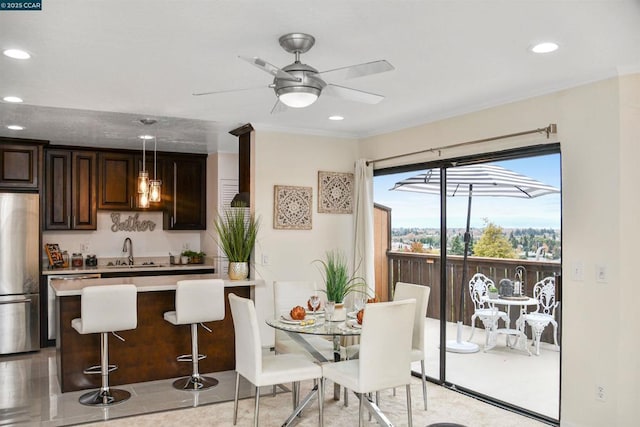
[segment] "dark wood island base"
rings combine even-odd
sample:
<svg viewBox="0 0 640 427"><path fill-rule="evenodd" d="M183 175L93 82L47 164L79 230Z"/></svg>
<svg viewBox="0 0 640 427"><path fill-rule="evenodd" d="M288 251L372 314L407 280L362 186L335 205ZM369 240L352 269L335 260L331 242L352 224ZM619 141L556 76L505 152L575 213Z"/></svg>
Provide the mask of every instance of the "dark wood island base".
<svg viewBox="0 0 640 427"><path fill-rule="evenodd" d="M190 325L175 326L164 320L163 313L174 310L175 302L175 289L162 291L138 292L137 306L138 316L138 325L136 330L117 332L127 341L123 342L113 336L109 335L109 362L118 366L118 369L110 373L109 379L110 385L118 385L187 376L191 374L192 367L191 363L176 361L177 356L191 353ZM101 387L101 375L84 375L83 370L91 366L100 365L100 334L80 335L71 326L71 320L80 317L81 308L79 295L57 297L59 334L56 345L57 349L58 375L62 392L67 392ZM202 330L199 334L199 352L208 356L199 362L201 374L235 369L234 328L228 301L228 294L232 293L244 297L250 297L250 286L245 286L225 287L225 308L226 312L224 320L206 323L213 333Z"/></svg>

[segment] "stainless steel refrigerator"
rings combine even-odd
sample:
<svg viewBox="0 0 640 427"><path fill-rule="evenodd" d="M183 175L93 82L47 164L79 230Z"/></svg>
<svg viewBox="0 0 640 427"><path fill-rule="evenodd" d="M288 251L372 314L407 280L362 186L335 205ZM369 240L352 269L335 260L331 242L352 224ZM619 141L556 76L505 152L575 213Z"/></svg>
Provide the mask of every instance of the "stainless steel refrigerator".
<svg viewBox="0 0 640 427"><path fill-rule="evenodd" d="M6 354L39 350L40 321L39 316L39 270L40 246L39 196L35 194L9 193L0 193L0 354Z"/></svg>

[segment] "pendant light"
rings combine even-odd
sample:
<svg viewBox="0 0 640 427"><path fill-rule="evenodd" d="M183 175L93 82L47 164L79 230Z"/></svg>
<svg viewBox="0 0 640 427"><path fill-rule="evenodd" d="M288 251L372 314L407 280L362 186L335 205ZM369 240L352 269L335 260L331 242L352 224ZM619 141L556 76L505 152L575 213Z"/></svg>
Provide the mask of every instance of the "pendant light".
<svg viewBox="0 0 640 427"><path fill-rule="evenodd" d="M154 135L154 171L153 178L150 182L149 186L149 202L157 203L161 201L161 197L162 189L161 190L162 181L157 178L157 140Z"/></svg>
<svg viewBox="0 0 640 427"><path fill-rule="evenodd" d="M142 208L149 208L151 185L148 172L146 170L146 141L153 138L155 142L155 136L147 135L142 135L139 137L143 140L142 167L139 173L137 181L138 193L138 206ZM145 125L153 125L157 121L153 119L146 118L139 121ZM154 159L154 179L155 177L155 157ZM155 147L154 149L154 155L155 153Z"/></svg>

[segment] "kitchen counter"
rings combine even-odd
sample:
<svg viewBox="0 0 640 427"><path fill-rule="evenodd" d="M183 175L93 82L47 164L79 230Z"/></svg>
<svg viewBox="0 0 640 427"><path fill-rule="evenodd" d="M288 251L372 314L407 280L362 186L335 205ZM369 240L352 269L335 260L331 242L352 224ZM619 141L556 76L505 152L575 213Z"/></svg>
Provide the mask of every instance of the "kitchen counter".
<svg viewBox="0 0 640 427"><path fill-rule="evenodd" d="M97 362L100 354L100 334L80 334L71 327L72 319L81 317L81 291L83 287L125 283L137 286L137 312L138 324L136 329L118 332L127 342L110 339L109 348L111 362L118 365L118 369L110 374L111 386L187 376L191 373L191 364L178 362L175 358L182 354L189 354L191 350L190 332L188 326L175 326L164 320L163 313L175 310L175 292L177 280L219 278L219 274L183 274L160 276L144 276L66 280L62 279L51 279L51 286L56 295L56 343L59 381L62 392L67 392L100 387L100 375L84 375L83 370ZM199 339L200 352L209 356L200 361L200 372L211 373L235 369L234 329L228 299L230 293L249 298L253 293L254 287L264 286L264 280L233 281L226 279L224 292L225 306L225 317L222 321L206 322L212 333L201 332Z"/></svg>
<svg viewBox="0 0 640 427"><path fill-rule="evenodd" d="M214 266L210 264L161 264L145 265L139 264L132 267L125 265L115 265L111 266L103 265L99 265L95 267L86 267L86 266L75 268L48 268L42 270L42 275L65 275L89 273L107 273L105 274L115 273L157 272L176 271L185 271L209 269L213 270Z"/></svg>
<svg viewBox="0 0 640 427"><path fill-rule="evenodd" d="M137 292L175 291L178 281L183 280L210 279L215 279L222 278L225 283L225 288L230 287L240 287L255 286L259 281L253 280L233 281L215 274L186 274L182 275L160 276L125 277L111 278L98 278L67 280L63 279L52 279L51 286L55 293L59 297L81 295L81 291L84 287L117 284L134 284L137 288Z"/></svg>

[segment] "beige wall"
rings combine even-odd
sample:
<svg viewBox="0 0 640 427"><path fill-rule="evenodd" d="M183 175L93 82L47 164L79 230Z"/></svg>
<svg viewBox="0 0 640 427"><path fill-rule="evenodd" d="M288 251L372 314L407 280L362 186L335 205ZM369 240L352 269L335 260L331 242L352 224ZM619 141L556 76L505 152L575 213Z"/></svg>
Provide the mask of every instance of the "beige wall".
<svg viewBox="0 0 640 427"><path fill-rule="evenodd" d="M341 247L350 258L352 250L352 216L343 214L321 214L317 212L318 195L317 180L318 171L352 172L357 155L357 141L347 139L307 136L268 132L262 132L257 128L253 150L255 170L252 192L254 199L255 213L262 221L255 252L255 277L265 279L265 295L259 295L261 290L256 289L256 307L259 312L273 313L273 306L257 303L271 301L272 280L309 280L321 283L322 278L313 260L322 258L327 250ZM312 230L277 230L273 228L274 185L282 185L312 187ZM273 342L273 329L265 327L263 331L263 346ZM268 266L262 264L263 254L269 258Z"/></svg>
<svg viewBox="0 0 640 427"><path fill-rule="evenodd" d="M562 150L563 256L563 340L561 376L561 422L566 426L636 425L639 405L638 331L637 294L634 290L638 275L633 266L638 245L639 180L640 88L640 77L636 75L619 80L613 79L388 134L369 138L360 142L360 157L373 159L471 140L543 127L551 123L557 123L558 135L548 140L543 136L515 138L442 152L440 158L560 141ZM376 164L376 168L438 158L438 152L411 158ZM607 283L598 283L595 276L596 266L605 266L608 277ZM571 268L579 264L584 266L584 280L573 280ZM595 401L595 385L604 385L606 394L606 402Z"/></svg>

